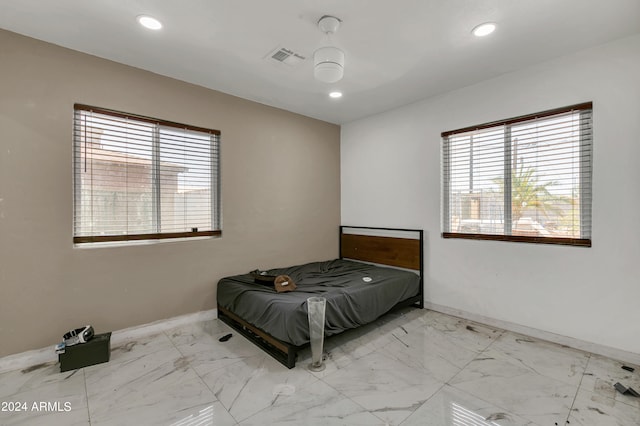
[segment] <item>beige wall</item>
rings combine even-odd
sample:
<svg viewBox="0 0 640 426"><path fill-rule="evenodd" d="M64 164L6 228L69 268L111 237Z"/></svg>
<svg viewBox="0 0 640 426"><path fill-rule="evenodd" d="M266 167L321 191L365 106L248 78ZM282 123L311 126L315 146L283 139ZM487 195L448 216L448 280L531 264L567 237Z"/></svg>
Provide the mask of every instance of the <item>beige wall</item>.
<svg viewBox="0 0 640 426"><path fill-rule="evenodd" d="M90 322L99 333L215 307L216 282L221 277L251 270L332 258L338 255L338 227L340 220L340 127L322 122L3 31L0 31L0 356L55 344L67 330ZM75 249L72 243L72 128L73 104L77 102L221 130L223 237L215 239L93 249Z"/></svg>

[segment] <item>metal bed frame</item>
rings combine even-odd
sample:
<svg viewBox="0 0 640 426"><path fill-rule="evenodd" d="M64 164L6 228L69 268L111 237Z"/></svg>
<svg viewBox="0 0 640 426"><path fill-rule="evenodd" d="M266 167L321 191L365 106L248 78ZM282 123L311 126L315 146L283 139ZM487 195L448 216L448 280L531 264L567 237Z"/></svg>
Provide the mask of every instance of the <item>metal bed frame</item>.
<svg viewBox="0 0 640 426"><path fill-rule="evenodd" d="M414 270L419 272L419 293L415 296L399 302L383 315L401 307L414 306L420 309L424 308L424 237L423 230L413 229L367 227L357 226L340 226L340 259L348 259ZM258 346L289 369L294 368L298 352L309 345L296 346L273 337L265 331L249 323L228 309L218 305L218 318L224 322ZM387 234L394 233L412 233L419 238L406 238L371 234ZM345 229L354 231L345 233Z"/></svg>

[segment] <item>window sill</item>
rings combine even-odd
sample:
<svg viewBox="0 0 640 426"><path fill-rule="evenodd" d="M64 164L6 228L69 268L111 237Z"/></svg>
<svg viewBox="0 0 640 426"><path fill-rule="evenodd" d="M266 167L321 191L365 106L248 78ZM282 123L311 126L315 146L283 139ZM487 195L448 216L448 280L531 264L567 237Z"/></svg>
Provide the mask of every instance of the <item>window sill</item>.
<svg viewBox="0 0 640 426"><path fill-rule="evenodd" d="M564 245L586 247L591 247L591 239L562 238L552 237L541 237L505 235L472 234L466 233L454 233L442 232L442 238L449 239L460 239L483 240L496 241L513 242L528 243L541 244Z"/></svg>
<svg viewBox="0 0 640 426"><path fill-rule="evenodd" d="M190 241L198 241L216 239L221 238L221 235L216 235L212 236L188 237L160 239L137 240L102 242L82 243L74 243L72 248L81 250L88 249L94 249L118 247L139 246L172 243L178 243Z"/></svg>

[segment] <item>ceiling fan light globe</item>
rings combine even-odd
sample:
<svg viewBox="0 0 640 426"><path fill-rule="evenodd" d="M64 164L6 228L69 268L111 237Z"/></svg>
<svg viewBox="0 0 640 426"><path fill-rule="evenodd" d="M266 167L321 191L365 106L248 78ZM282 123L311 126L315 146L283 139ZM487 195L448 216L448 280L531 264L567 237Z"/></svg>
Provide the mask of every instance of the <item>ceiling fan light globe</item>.
<svg viewBox="0 0 640 426"><path fill-rule="evenodd" d="M338 81L342 79L344 71L343 67L337 64L333 63L324 63L317 65L314 69L314 76L317 80L328 83L333 83Z"/></svg>
<svg viewBox="0 0 640 426"><path fill-rule="evenodd" d="M344 60L345 56L343 51L337 48L329 46L317 49L314 54L314 77L318 80L329 83L333 83L342 79L344 72Z"/></svg>

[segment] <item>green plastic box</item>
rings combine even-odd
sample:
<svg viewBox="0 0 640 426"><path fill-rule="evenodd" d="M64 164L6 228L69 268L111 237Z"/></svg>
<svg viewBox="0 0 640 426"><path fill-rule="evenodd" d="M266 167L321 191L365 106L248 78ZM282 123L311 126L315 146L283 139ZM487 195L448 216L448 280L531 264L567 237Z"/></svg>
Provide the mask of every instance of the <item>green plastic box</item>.
<svg viewBox="0 0 640 426"><path fill-rule="evenodd" d="M77 369L92 365L108 362L110 358L110 342L111 332L100 334L95 334L93 338L88 342L66 347L64 353L59 354L60 371L63 372Z"/></svg>

